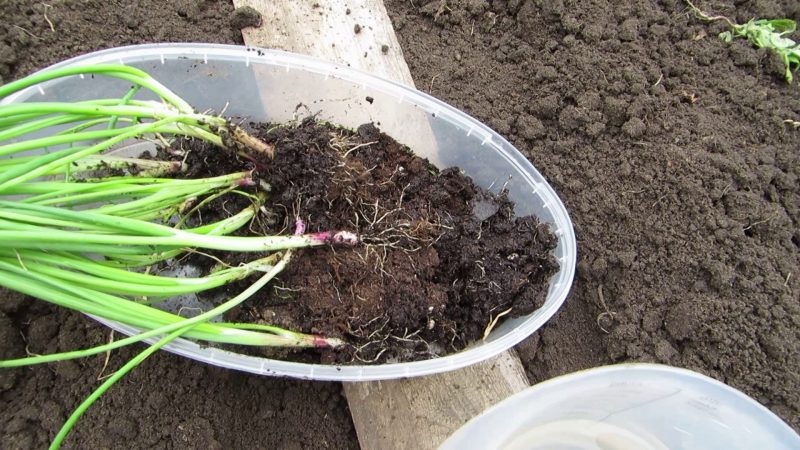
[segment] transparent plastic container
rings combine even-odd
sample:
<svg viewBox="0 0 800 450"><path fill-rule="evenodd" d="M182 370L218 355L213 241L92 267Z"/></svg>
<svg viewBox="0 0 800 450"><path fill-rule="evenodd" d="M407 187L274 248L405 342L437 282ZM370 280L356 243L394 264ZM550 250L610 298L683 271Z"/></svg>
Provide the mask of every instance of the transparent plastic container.
<svg viewBox="0 0 800 450"><path fill-rule="evenodd" d="M772 412L741 392L706 376L688 370L653 364L623 364L587 370L552 379L529 388L501 402L470 421L452 435L438 450L496 449L513 450L691 450L800 449L800 436Z"/></svg>
<svg viewBox="0 0 800 450"><path fill-rule="evenodd" d="M164 347L168 351L222 367L262 374L321 380L358 381L403 378L439 373L477 363L510 348L541 327L562 305L572 284L576 260L576 241L571 221L562 202L535 167L501 136L471 117L419 91L362 72L308 57L284 52L235 46L200 44L154 44L111 49L74 58L56 66L96 63L122 63L145 70L200 110L211 110L251 121L283 122L314 114L317 118L353 128L374 121L380 129L441 168L458 166L479 185L496 192L506 185L518 215L536 215L542 222L550 224L559 241L555 254L561 269L551 280L546 303L532 314L506 321L494 329L487 339L455 354L423 361L365 366L332 366L274 360L243 355L179 339ZM129 86L125 82L102 77L75 76L28 89L4 101L68 101L107 97L121 97ZM137 330L113 322L101 321L124 334L135 334Z"/></svg>

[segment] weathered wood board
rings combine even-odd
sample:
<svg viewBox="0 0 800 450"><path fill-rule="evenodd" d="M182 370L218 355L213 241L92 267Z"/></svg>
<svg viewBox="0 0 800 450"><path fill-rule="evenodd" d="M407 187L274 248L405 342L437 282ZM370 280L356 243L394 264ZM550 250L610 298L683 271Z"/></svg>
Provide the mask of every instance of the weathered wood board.
<svg viewBox="0 0 800 450"><path fill-rule="evenodd" d="M345 383L345 391L362 449L368 450L379 449L435 449L451 434L470 419L496 403L528 387L528 380L516 353L512 350L479 364L455 371L430 376L400 380L359 383Z"/></svg>
<svg viewBox="0 0 800 450"><path fill-rule="evenodd" d="M262 25L257 28L247 28L242 31L245 41L249 45L280 49L330 60L413 86L413 80L403 57L401 49L382 1L358 0L295 0L234 0L236 6L251 6L262 14Z"/></svg>

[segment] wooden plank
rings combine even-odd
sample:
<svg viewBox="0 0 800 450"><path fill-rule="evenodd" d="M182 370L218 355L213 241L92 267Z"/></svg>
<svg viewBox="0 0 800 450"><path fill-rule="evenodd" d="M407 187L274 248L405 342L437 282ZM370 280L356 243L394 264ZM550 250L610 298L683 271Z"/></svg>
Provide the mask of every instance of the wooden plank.
<svg viewBox="0 0 800 450"><path fill-rule="evenodd" d="M236 7L250 6L262 14L262 23L260 27L249 27L242 30L246 45L283 50L313 56L363 71L413 87L413 81L382 0L329 0L325 1L307 0L233 0ZM389 110L381 115L380 120L384 129L411 129L415 132L401 137L393 136L400 142L429 156L429 160L435 164L439 162L435 156L436 141L427 118L423 114L410 119L405 115L393 115ZM284 90L273 82L270 88L261 90L264 104L273 105L278 110L291 111L296 105L295 99L282 98L275 93ZM326 112L332 116L347 115L349 106L329 104ZM324 86L309 86L309 90L324 89Z"/></svg>
<svg viewBox="0 0 800 450"><path fill-rule="evenodd" d="M249 27L242 30L245 42L249 45L279 49L318 57L372 73L379 76L413 86L413 81L382 0L233 0L236 7L249 6L262 13L262 25L257 28Z"/></svg>
<svg viewBox="0 0 800 450"><path fill-rule="evenodd" d="M517 355L512 350L487 361L459 370L430 376L401 380L358 383L345 383L344 387L361 447L366 450L435 449L450 435L470 419L505 398L528 387L528 379Z"/></svg>
<svg viewBox="0 0 800 450"><path fill-rule="evenodd" d="M345 383L345 390L361 446L364 450L419 449L434 449L464 423L490 406L527 387L529 383L516 352L508 351L490 360L461 370L425 377L402 380L356 383ZM262 25L257 28L247 28L242 31L247 45L291 51L329 60L413 86L413 82L382 0L233 0L236 7L251 6L262 14ZM419 133L421 141L406 144L429 145L434 141L432 134ZM356 34L356 24L361 29Z"/></svg>

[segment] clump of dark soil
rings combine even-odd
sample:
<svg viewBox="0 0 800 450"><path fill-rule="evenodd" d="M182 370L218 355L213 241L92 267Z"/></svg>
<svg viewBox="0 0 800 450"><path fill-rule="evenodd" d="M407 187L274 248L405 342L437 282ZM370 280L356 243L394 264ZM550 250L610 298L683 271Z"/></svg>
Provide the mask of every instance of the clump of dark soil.
<svg viewBox="0 0 800 450"><path fill-rule="evenodd" d="M557 242L547 225L540 225L534 217L514 218L512 203L504 196L483 191L456 169L439 170L369 124L360 127L357 133L307 120L295 126L262 126L258 137L275 146L277 156L255 172L272 186L265 205L269 219L257 223L264 234L287 233L297 216L306 222L309 231L346 230L358 233L363 243L353 248L318 248L301 250L270 290L253 298L239 311L239 320L257 320L291 329L342 337L352 346L322 355L327 363L402 361L429 358L456 351L482 337L493 318L503 313L506 318L530 313L544 303L550 276L559 269L552 252ZM205 159L205 152L220 153L201 143L193 158Z"/></svg>
<svg viewBox="0 0 800 450"><path fill-rule="evenodd" d="M261 14L253 8L249 6L245 6L235 9L231 17L231 24L234 28L239 29L250 27L258 27L262 22Z"/></svg>
<svg viewBox="0 0 800 450"><path fill-rule="evenodd" d="M539 224L535 217L514 217L513 205L503 192L495 194L482 190L456 168L441 171L368 123L355 132L308 119L293 125L258 125L256 135L275 148L275 159L262 160L232 155L201 141L181 139L169 149L161 149L158 157L185 160L189 170L181 176L204 177L249 170L258 182L252 193L269 183L269 192L261 215L238 234L269 235L290 233L297 218L304 220L308 232L347 230L357 234L362 242L354 248L333 247L298 250L291 264L271 285L225 318L230 321L254 321L304 332L342 338L350 345L320 354L316 351L295 352L263 350L267 356L331 363L372 363L426 359L457 351L483 337L496 317L512 318L532 312L544 303L550 278L559 268L552 253L557 241L547 225ZM228 195L215 201L196 215L205 222L216 220L250 205L244 196ZM233 264L258 256L216 252L216 258ZM230 296L243 289L244 282L222 288ZM194 255L188 261L206 268L205 256ZM208 297L221 294L213 290Z"/></svg>

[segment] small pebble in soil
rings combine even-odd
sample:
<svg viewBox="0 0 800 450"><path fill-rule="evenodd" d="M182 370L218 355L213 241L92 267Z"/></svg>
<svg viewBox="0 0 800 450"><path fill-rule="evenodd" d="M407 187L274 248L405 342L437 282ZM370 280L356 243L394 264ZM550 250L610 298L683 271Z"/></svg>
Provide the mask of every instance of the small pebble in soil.
<svg viewBox="0 0 800 450"><path fill-rule="evenodd" d="M249 6L245 6L235 9L231 16L230 22L232 27L237 29L241 29L249 27L257 27L261 25L262 21L261 13Z"/></svg>

